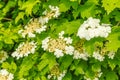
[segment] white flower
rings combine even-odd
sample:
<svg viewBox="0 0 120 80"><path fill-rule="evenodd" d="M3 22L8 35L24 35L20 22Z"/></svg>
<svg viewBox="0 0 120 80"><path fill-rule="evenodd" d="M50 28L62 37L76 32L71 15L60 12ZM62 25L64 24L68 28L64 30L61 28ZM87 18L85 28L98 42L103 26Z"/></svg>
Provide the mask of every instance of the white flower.
<svg viewBox="0 0 120 80"><path fill-rule="evenodd" d="M93 57L98 60L101 61L103 61L105 57L100 54L99 55L99 51L94 51L93 53Z"/></svg>
<svg viewBox="0 0 120 80"><path fill-rule="evenodd" d="M79 59L79 55L80 55L79 51L75 50L74 53L73 59Z"/></svg>
<svg viewBox="0 0 120 80"><path fill-rule="evenodd" d="M115 55L115 52L111 51L108 53L108 57L111 59L113 59Z"/></svg>
<svg viewBox="0 0 120 80"><path fill-rule="evenodd" d="M28 37L32 37L30 38L35 37L35 34L34 34L30 32L28 33ZM22 36L25 38L25 34L23 32Z"/></svg>
<svg viewBox="0 0 120 80"><path fill-rule="evenodd" d="M22 58L20 57L28 56L31 52L33 54L35 51L36 46L37 47L35 42L33 41L29 42L24 42L20 44L16 50L16 52L15 50L12 54L13 57L17 57L17 59Z"/></svg>
<svg viewBox="0 0 120 80"><path fill-rule="evenodd" d="M63 76L64 77L66 73L64 70L64 72L60 74L57 78L57 80L62 80Z"/></svg>
<svg viewBox="0 0 120 80"><path fill-rule="evenodd" d="M65 49L66 52L64 53L71 55L73 55L74 51L74 47L72 46L66 46Z"/></svg>
<svg viewBox="0 0 120 80"><path fill-rule="evenodd" d="M58 49L55 49L54 55L58 58L64 56L63 51Z"/></svg>
<svg viewBox="0 0 120 80"><path fill-rule="evenodd" d="M50 37L45 38L42 42L42 47L45 51L46 50L48 49L48 45L49 39Z"/></svg>
<svg viewBox="0 0 120 80"><path fill-rule="evenodd" d="M44 31L45 31L47 27L48 26L44 25L42 27L35 30L37 34L38 32L39 34Z"/></svg>
<svg viewBox="0 0 120 80"><path fill-rule="evenodd" d="M48 23L49 19L48 17L40 17L39 20L39 22L43 25L47 23Z"/></svg>
<svg viewBox="0 0 120 80"><path fill-rule="evenodd" d="M13 80L13 78L14 78L12 73L9 73L6 69L2 69L1 71L0 69L0 80Z"/></svg>
<svg viewBox="0 0 120 80"><path fill-rule="evenodd" d="M65 31L61 31L59 34L59 38L63 39L64 37L63 38L64 32Z"/></svg>
<svg viewBox="0 0 120 80"><path fill-rule="evenodd" d="M69 36L68 38L64 38L64 39L66 42L66 44L71 44L72 42L72 40Z"/></svg>
<svg viewBox="0 0 120 80"><path fill-rule="evenodd" d="M47 10L46 10L41 14L46 15L47 15Z"/></svg>
<svg viewBox="0 0 120 80"><path fill-rule="evenodd" d="M0 63L1 63L7 59L8 57L7 52L3 51L0 51Z"/></svg>
<svg viewBox="0 0 120 80"><path fill-rule="evenodd" d="M49 7L52 13L53 11L54 13L53 17L56 18L60 15L59 8L57 6L53 6L49 5Z"/></svg>
<svg viewBox="0 0 120 80"><path fill-rule="evenodd" d="M98 79L100 78L96 77L92 80L100 80Z"/></svg>
<svg viewBox="0 0 120 80"><path fill-rule="evenodd" d="M73 59L79 59L88 60L89 55L88 54L87 52L83 51L83 53L81 53L77 50L75 50L74 53Z"/></svg>
<svg viewBox="0 0 120 80"><path fill-rule="evenodd" d="M100 20L99 19L95 19L91 17L89 18L88 19L85 23L86 25L87 23L90 27L94 28L98 26L99 26Z"/></svg>
<svg viewBox="0 0 120 80"><path fill-rule="evenodd" d="M32 38L36 36L35 33L39 33L39 34L44 31L46 30L47 26L43 24L41 23L43 22L40 23L38 18L34 18L36 19L31 19L26 26L25 26L23 30L19 30L18 33L22 35L23 38L25 38L25 36L31 37ZM45 20L40 20L43 21Z"/></svg>
<svg viewBox="0 0 120 80"><path fill-rule="evenodd" d="M89 18L87 19L89 20L84 21L84 22L80 27L78 30L77 37L78 35L81 39L84 38L87 40L90 40L91 38L98 37L102 37L106 38L109 34L111 32L111 28L109 24L104 24L100 25L100 20L98 19L94 19L91 17Z"/></svg>

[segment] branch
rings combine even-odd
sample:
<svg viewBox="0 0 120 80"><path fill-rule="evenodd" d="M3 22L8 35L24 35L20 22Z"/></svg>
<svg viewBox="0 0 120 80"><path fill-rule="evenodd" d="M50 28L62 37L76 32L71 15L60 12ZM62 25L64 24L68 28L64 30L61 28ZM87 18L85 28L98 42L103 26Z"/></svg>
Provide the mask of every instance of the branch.
<svg viewBox="0 0 120 80"><path fill-rule="evenodd" d="M13 19L7 18L3 18L3 20L11 20Z"/></svg>

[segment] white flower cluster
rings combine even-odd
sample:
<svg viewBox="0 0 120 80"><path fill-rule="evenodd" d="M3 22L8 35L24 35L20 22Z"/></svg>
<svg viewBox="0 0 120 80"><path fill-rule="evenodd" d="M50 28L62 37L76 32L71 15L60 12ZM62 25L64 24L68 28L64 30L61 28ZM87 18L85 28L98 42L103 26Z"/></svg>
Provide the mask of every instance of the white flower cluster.
<svg viewBox="0 0 120 80"><path fill-rule="evenodd" d="M1 71L0 69L0 80L13 80L14 78L13 74L8 72L6 69L2 69Z"/></svg>
<svg viewBox="0 0 120 80"><path fill-rule="evenodd" d="M40 23L38 19L37 18L35 19L31 19L29 23L25 26L25 29L18 30L20 31L18 33L22 34L22 37L25 38L27 34L29 38L30 37L35 37L35 33L39 33L39 34L44 31L46 30L47 26Z"/></svg>
<svg viewBox="0 0 120 80"><path fill-rule="evenodd" d="M7 59L8 57L7 52L3 51L0 51L0 63L1 63Z"/></svg>
<svg viewBox="0 0 120 80"><path fill-rule="evenodd" d="M56 18L60 15L59 8L57 6L53 6L49 5L50 11L46 10L43 12L43 15L45 15L39 18L39 22L43 25L47 23L48 23L48 21L52 18Z"/></svg>
<svg viewBox="0 0 120 80"><path fill-rule="evenodd" d="M51 74L52 75L48 75L48 79L51 79L53 76L54 80L58 79L56 80L62 80L66 73L66 71L62 71L64 72L60 73L57 75L56 76Z"/></svg>
<svg viewBox="0 0 120 80"><path fill-rule="evenodd" d="M58 58L64 56L64 52L66 54L73 55L74 49L74 48L75 47L71 46L72 40L70 37L64 37L63 34L64 36L64 32L63 30L60 34L59 32L59 38L55 39L49 37L45 38L42 42L42 47L45 51L46 50L50 52L54 52L54 55Z"/></svg>
<svg viewBox="0 0 120 80"><path fill-rule="evenodd" d="M57 6L53 6L49 5L50 11L47 11L47 10L43 12L44 16L42 16L39 18L31 19L27 25L26 25L24 29L19 30L18 33L22 35L23 38L27 37L25 36L31 37L35 37L35 33L39 33L39 34L44 31L45 31L47 27L46 24L47 22L48 24L48 21L52 18L56 18L60 15L59 8Z"/></svg>
<svg viewBox="0 0 120 80"><path fill-rule="evenodd" d="M89 78L90 77L84 76L84 78L86 80L99 80L99 79L102 75L103 74L100 69L99 71L97 71L93 79Z"/></svg>
<svg viewBox="0 0 120 80"><path fill-rule="evenodd" d="M35 42L33 41L29 42L24 42L19 45L15 52L12 53L13 58L14 57L18 57L16 58L18 59L22 57L27 56L31 53L33 54L35 51L36 46L37 47Z"/></svg>
<svg viewBox="0 0 120 80"><path fill-rule="evenodd" d="M108 58L113 59L115 55L115 52L111 51L107 54L108 56Z"/></svg>
<svg viewBox="0 0 120 80"><path fill-rule="evenodd" d="M99 19L95 19L91 17L89 18L85 21L84 22L80 27L78 30L77 37L78 35L81 39L84 38L87 40L90 40L91 38L98 37L105 37L106 38L111 31L111 28L109 24L101 24L100 26L100 20Z"/></svg>
<svg viewBox="0 0 120 80"><path fill-rule="evenodd" d="M103 61L105 59L105 55L109 56L108 57L108 58L113 59L115 55L115 52L112 51L106 52L103 54L98 50L99 51L94 51L92 56L96 59L100 61Z"/></svg>
<svg viewBox="0 0 120 80"><path fill-rule="evenodd" d="M76 50L75 49L73 59L79 59L88 60L89 55L85 50L82 52L78 52L80 51Z"/></svg>
<svg viewBox="0 0 120 80"><path fill-rule="evenodd" d="M96 59L100 61L103 61L105 59L104 55L100 54L100 52L98 51L94 51L92 56Z"/></svg>
<svg viewBox="0 0 120 80"><path fill-rule="evenodd" d="M67 71L64 71L61 73L60 74L57 78L57 80L63 80L61 79L65 76L66 72Z"/></svg>

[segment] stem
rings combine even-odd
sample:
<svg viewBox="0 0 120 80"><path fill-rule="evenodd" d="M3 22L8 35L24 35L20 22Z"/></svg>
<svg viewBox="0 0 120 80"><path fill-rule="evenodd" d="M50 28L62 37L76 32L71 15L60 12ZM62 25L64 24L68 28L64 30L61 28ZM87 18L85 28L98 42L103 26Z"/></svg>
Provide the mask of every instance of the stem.
<svg viewBox="0 0 120 80"><path fill-rule="evenodd" d="M118 26L120 25L120 21L115 25Z"/></svg>
<svg viewBox="0 0 120 80"><path fill-rule="evenodd" d="M2 18L5 20L11 20L13 19L7 18Z"/></svg>

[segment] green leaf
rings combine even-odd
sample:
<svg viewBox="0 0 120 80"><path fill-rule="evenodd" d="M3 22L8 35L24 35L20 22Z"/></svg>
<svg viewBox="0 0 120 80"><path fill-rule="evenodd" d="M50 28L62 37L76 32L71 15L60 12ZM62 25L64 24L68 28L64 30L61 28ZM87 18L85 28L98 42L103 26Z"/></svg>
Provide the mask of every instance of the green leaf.
<svg viewBox="0 0 120 80"><path fill-rule="evenodd" d="M65 12L70 8L68 6L63 3L62 2L59 6L60 10L60 12Z"/></svg>
<svg viewBox="0 0 120 80"><path fill-rule="evenodd" d="M24 18L25 13L23 12L19 12L17 17L15 18L15 22L16 24L19 20Z"/></svg>
<svg viewBox="0 0 120 80"><path fill-rule="evenodd" d="M92 71L97 72L100 70L101 70L101 66L100 63L96 63L92 65Z"/></svg>
<svg viewBox="0 0 120 80"><path fill-rule="evenodd" d="M54 27L58 28L56 30L57 32L55 33L59 33L64 30L65 32L65 34L69 34L69 35L74 33L75 34L76 34L81 22L80 20L74 20L76 21L67 22L67 21L62 24L61 25L57 27L57 25Z"/></svg>
<svg viewBox="0 0 120 80"><path fill-rule="evenodd" d="M7 62L3 62L2 64L2 68L7 69L11 68L10 67L10 64Z"/></svg>
<svg viewBox="0 0 120 80"><path fill-rule="evenodd" d="M117 61L113 60L108 60L108 63L111 69L113 70L117 65Z"/></svg>
<svg viewBox="0 0 120 80"><path fill-rule="evenodd" d="M64 0L59 1L61 2L60 6L59 4L60 12L65 12L69 10L72 5L73 9L77 10L76 9L78 8L78 2L76 1Z"/></svg>
<svg viewBox="0 0 120 80"><path fill-rule="evenodd" d="M47 66L48 66L50 70L54 65L55 63L56 65L56 60L54 55L50 53L44 53L41 58L41 62L37 65L39 71L43 71L41 70L43 69Z"/></svg>
<svg viewBox="0 0 120 80"><path fill-rule="evenodd" d="M35 60L32 60L30 56L29 56L25 58L24 58L21 65L20 66L20 71L18 73L18 77L19 79L26 75L28 75L29 70L32 68L35 63Z"/></svg>
<svg viewBox="0 0 120 80"><path fill-rule="evenodd" d="M5 7L4 9L3 7L3 13L6 14L10 9L11 8L15 6L16 5L16 1L9 0Z"/></svg>
<svg viewBox="0 0 120 80"><path fill-rule="evenodd" d="M83 74L84 74L84 73L88 67L87 63L84 61L80 61L78 65L76 65L75 72L76 75Z"/></svg>
<svg viewBox="0 0 120 80"><path fill-rule="evenodd" d="M107 12L107 14L108 14L113 11L116 7L120 7L117 5L120 4L120 1L118 0L102 0L102 6L104 7Z"/></svg>
<svg viewBox="0 0 120 80"><path fill-rule="evenodd" d="M101 47L103 43L104 39L104 38L97 37L99 38L94 38L90 40L85 42L83 46L84 46L85 50L90 54L92 54L97 46Z"/></svg>
<svg viewBox="0 0 120 80"><path fill-rule="evenodd" d="M87 2L83 5L79 7L79 10L81 14L82 18L88 17L87 18L95 15L97 11L96 12L96 8L95 10L96 6L95 2L89 1Z"/></svg>
<svg viewBox="0 0 120 80"><path fill-rule="evenodd" d="M67 72L63 78L62 80L72 80L72 74L69 72Z"/></svg>
<svg viewBox="0 0 120 80"><path fill-rule="evenodd" d="M116 32L118 33L112 33L108 36L107 40L109 40L109 41L106 45L108 51L112 51L116 52L117 50L120 46L119 43L120 45L120 38L119 40L120 36L120 32Z"/></svg>
<svg viewBox="0 0 120 80"><path fill-rule="evenodd" d="M63 57L62 56L60 68L61 70L65 70L71 65L72 61L73 61L72 56L67 55Z"/></svg>
<svg viewBox="0 0 120 80"><path fill-rule="evenodd" d="M108 71L106 75L106 80L118 80L118 77L116 73L112 71Z"/></svg>
<svg viewBox="0 0 120 80"><path fill-rule="evenodd" d="M7 63L9 62L3 62L2 65L3 70L4 69L8 69L10 72L15 73L17 69L17 66L15 62Z"/></svg>
<svg viewBox="0 0 120 80"><path fill-rule="evenodd" d="M29 0L25 2L20 2L20 10L24 10L25 8L25 12L27 15L31 15L32 11L33 8L35 4L40 3L40 1L38 0Z"/></svg>

